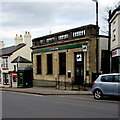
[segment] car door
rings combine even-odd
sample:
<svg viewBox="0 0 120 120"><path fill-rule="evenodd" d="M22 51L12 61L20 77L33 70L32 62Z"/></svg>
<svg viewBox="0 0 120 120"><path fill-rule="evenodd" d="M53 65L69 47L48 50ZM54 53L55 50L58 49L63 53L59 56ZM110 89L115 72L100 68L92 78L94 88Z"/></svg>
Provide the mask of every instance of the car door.
<svg viewBox="0 0 120 120"><path fill-rule="evenodd" d="M115 93L113 92L114 88L113 75L105 75L107 76L103 76L102 75L101 80L100 86L103 92L103 94L108 95L112 95Z"/></svg>
<svg viewBox="0 0 120 120"><path fill-rule="evenodd" d="M114 83L114 95L119 95L120 97L120 75L115 75L114 78L115 82Z"/></svg>

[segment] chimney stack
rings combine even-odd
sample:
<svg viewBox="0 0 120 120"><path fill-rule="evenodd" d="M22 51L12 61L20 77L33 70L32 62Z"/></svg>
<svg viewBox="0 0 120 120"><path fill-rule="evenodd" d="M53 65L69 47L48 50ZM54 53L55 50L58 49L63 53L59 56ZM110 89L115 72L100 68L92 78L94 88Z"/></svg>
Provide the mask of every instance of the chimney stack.
<svg viewBox="0 0 120 120"><path fill-rule="evenodd" d="M26 31L24 35L24 43L30 47L31 47L31 36L30 32L28 32Z"/></svg>
<svg viewBox="0 0 120 120"><path fill-rule="evenodd" d="M23 43L23 38L21 34L19 37L16 33L15 41L15 45L19 45L19 44Z"/></svg>
<svg viewBox="0 0 120 120"><path fill-rule="evenodd" d="M0 49L4 48L4 44L5 46L4 42L5 41L0 41Z"/></svg>

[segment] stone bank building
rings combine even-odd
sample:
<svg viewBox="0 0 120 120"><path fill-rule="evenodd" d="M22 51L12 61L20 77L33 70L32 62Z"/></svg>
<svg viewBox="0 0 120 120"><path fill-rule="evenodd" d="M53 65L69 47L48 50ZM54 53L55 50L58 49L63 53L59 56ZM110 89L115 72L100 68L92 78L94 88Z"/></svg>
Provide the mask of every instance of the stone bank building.
<svg viewBox="0 0 120 120"><path fill-rule="evenodd" d="M106 36L101 36L97 34L97 30L100 29L95 26L97 25L87 25L85 26L84 26L68 30L36 38L32 40L33 45L31 49L34 51L32 51L33 69L33 74L34 78L33 83L34 86L55 86L59 83L65 85L63 84L70 85L82 85L83 83L87 84L91 84L91 83L95 77L95 74L99 72L106 73L107 73L107 59L108 47L107 43L108 41L108 37ZM106 64L106 66L105 66L101 64Z"/></svg>

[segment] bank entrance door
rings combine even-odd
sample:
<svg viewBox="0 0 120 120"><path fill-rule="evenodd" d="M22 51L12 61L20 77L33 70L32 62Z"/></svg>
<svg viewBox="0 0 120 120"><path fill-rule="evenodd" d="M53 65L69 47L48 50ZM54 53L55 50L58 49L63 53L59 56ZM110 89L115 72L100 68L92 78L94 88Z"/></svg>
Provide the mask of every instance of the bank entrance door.
<svg viewBox="0 0 120 120"><path fill-rule="evenodd" d="M77 85L83 85L84 79L84 53L82 52L76 52L75 54L74 52L75 64L75 79L74 84Z"/></svg>

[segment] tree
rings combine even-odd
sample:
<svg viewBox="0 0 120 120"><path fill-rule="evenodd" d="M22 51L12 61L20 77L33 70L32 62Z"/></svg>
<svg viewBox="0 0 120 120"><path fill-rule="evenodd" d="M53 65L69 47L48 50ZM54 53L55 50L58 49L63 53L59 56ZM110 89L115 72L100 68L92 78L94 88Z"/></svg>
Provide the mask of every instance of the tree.
<svg viewBox="0 0 120 120"><path fill-rule="evenodd" d="M103 20L103 24L101 32L104 34L108 35L109 33L109 26L108 28L109 24L108 20L109 18L109 12L111 9L111 12L115 9L120 5L120 0L116 0L112 6L106 6L104 14L102 18Z"/></svg>

